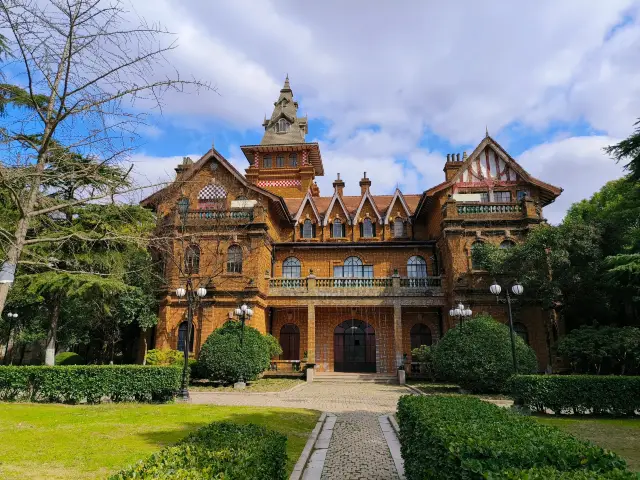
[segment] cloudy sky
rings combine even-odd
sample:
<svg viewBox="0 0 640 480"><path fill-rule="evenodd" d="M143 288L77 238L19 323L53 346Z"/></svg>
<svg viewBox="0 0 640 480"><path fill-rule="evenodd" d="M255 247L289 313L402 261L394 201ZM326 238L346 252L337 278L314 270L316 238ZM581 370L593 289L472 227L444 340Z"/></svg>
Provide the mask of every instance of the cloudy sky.
<svg viewBox="0 0 640 480"><path fill-rule="evenodd" d="M171 175L182 156L200 157L213 144L243 172L247 164L238 146L260 142L264 114L270 115L287 72L302 115L308 114L310 123L308 141L320 142L326 175L317 179L323 194L329 194L337 171L345 179L347 193L357 194L363 170L372 180L374 193L390 193L397 185L406 193L418 193L444 180L442 169L447 152L472 151L488 130L525 169L542 180L564 188L564 194L545 211L550 221L559 222L570 204L595 192L607 181L620 177L623 171L601 149L629 135L640 112L640 1L623 0L456 1L348 1L234 0L230 2L195 0L134 0L134 11L148 20L160 22L178 35L178 46L168 58L183 75L193 75L214 85L218 91L166 97L163 114L152 117L135 160L141 175L153 180Z"/></svg>

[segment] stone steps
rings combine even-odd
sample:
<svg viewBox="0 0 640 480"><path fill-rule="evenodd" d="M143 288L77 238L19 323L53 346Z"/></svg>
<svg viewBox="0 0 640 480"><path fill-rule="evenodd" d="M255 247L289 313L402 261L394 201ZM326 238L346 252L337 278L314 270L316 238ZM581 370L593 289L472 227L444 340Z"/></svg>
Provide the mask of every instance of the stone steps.
<svg viewBox="0 0 640 480"><path fill-rule="evenodd" d="M325 383L366 383L389 384L398 384L397 376L386 374L362 373L325 372L316 372L314 376L314 382Z"/></svg>

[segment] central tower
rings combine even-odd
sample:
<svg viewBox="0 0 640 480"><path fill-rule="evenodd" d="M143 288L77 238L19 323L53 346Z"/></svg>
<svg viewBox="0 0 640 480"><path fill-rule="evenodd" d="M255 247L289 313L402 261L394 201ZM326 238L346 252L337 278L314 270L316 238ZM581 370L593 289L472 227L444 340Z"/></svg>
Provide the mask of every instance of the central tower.
<svg viewBox="0 0 640 480"><path fill-rule="evenodd" d="M250 165L246 170L246 177L249 182L285 198L303 198L310 189L313 196L319 196L319 190L314 181L315 177L324 175L322 160L317 142L307 143L304 138L308 132L308 122L306 117L297 117L298 104L293 98L293 93L287 76L270 118L263 121L265 132L259 145L249 145L240 147Z"/></svg>

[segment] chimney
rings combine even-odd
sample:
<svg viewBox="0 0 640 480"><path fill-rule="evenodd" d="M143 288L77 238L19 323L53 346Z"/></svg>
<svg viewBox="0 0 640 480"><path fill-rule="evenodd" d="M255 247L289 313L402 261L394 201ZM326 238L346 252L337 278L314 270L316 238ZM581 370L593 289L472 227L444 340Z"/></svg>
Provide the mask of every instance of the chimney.
<svg viewBox="0 0 640 480"><path fill-rule="evenodd" d="M445 179L448 183L458 172L462 164L460 160L460 154L451 153L453 154L447 154L447 160L443 170L445 174ZM466 159L463 154L463 160Z"/></svg>
<svg viewBox="0 0 640 480"><path fill-rule="evenodd" d="M340 174L338 172L337 177L337 178L333 183L334 191L338 193L338 195L342 197L345 184L340 178Z"/></svg>
<svg viewBox="0 0 640 480"><path fill-rule="evenodd" d="M360 181L359 184L361 188L361 195L363 195L370 189L371 183L370 179L367 176L365 171L363 177Z"/></svg>
<svg viewBox="0 0 640 480"><path fill-rule="evenodd" d="M180 179L183 175L185 171L189 169L192 166L193 162L190 157L183 157L183 162L180 164L175 168L176 174L176 179Z"/></svg>

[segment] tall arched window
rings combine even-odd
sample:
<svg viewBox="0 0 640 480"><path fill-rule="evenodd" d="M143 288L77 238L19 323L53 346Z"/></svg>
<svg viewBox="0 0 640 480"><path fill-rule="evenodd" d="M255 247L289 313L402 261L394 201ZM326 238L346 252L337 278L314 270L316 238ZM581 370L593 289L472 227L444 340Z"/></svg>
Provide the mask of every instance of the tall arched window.
<svg viewBox="0 0 640 480"><path fill-rule="evenodd" d="M514 331L526 344L530 344L529 343L528 331L525 325L519 322L515 322L513 325Z"/></svg>
<svg viewBox="0 0 640 480"><path fill-rule="evenodd" d="M333 237L338 238L340 238L344 236L343 225L341 221L341 220L336 218L333 223Z"/></svg>
<svg viewBox="0 0 640 480"><path fill-rule="evenodd" d="M405 225L404 220L400 217L396 217L393 224L393 236L397 238L399 238L405 236Z"/></svg>
<svg viewBox="0 0 640 480"><path fill-rule="evenodd" d="M302 233L302 237L306 239L312 238L314 237L313 232L313 224L310 219L306 219L303 224Z"/></svg>
<svg viewBox="0 0 640 480"><path fill-rule="evenodd" d="M188 326L186 320L179 325L178 334L177 351L184 352L185 345L185 341L187 334L187 328ZM190 333L189 351L193 353L194 345L194 327L192 323L192 327Z"/></svg>
<svg viewBox="0 0 640 480"><path fill-rule="evenodd" d="M290 126L289 122L286 119L282 118L278 120L276 127L276 131L280 133L282 133L288 131Z"/></svg>
<svg viewBox="0 0 640 480"><path fill-rule="evenodd" d="M472 269L476 270L484 268L483 267L483 266L479 264L479 263L474 257L473 253L475 248L477 248L483 244L483 242L478 240L478 241L473 242L471 246L471 253Z"/></svg>
<svg viewBox="0 0 640 480"><path fill-rule="evenodd" d="M283 261L283 278L300 278L301 274L301 265L299 260L295 257L289 257Z"/></svg>
<svg viewBox="0 0 640 480"><path fill-rule="evenodd" d="M233 245L228 248L227 263L227 273L242 273L243 256L242 252L242 248L238 245Z"/></svg>
<svg viewBox="0 0 640 480"><path fill-rule="evenodd" d="M424 258L420 256L411 256L407 263L407 272L409 278L423 278L427 277L427 267L426 262Z"/></svg>
<svg viewBox="0 0 640 480"><path fill-rule="evenodd" d="M200 250L198 245L190 245L186 248L185 255L185 272L188 274L195 274L199 273L200 255Z"/></svg>
<svg viewBox="0 0 640 480"><path fill-rule="evenodd" d="M374 237L374 228L371 219L367 218L366 217L363 221L362 226L363 227L362 236L365 238L370 238Z"/></svg>
<svg viewBox="0 0 640 480"><path fill-rule="evenodd" d="M511 240L505 240L501 242L500 247L502 249L509 249L514 247L515 245L515 243Z"/></svg>
<svg viewBox="0 0 640 480"><path fill-rule="evenodd" d="M280 331L280 345L283 351L281 355L281 359L286 360L300 360L300 332L298 327L294 324L285 324Z"/></svg>
<svg viewBox="0 0 640 480"><path fill-rule="evenodd" d="M419 347L423 345L430 346L432 345L432 335L430 329L426 325L421 323L417 323L411 328L410 333L410 341L412 350Z"/></svg>

